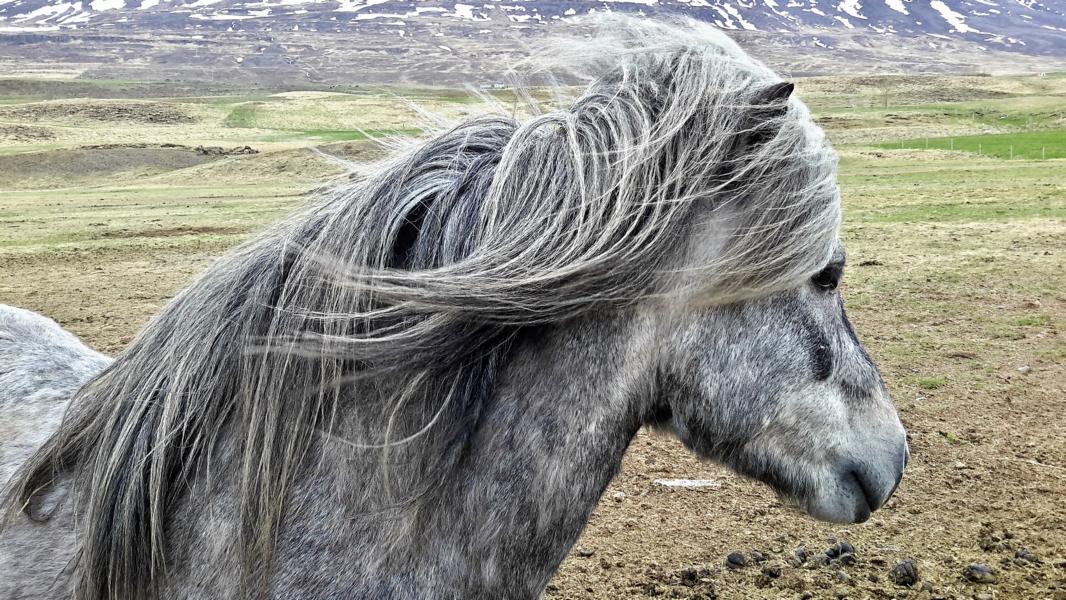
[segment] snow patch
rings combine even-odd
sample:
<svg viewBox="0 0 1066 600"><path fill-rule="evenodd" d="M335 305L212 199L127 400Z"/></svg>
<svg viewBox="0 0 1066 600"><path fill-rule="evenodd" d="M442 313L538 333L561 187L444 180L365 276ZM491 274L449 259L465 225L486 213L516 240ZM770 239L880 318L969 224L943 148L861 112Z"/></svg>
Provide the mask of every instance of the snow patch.
<svg viewBox="0 0 1066 600"><path fill-rule="evenodd" d="M454 6L454 13L456 17L468 20L476 20L473 11L475 7L471 5L456 3Z"/></svg>
<svg viewBox="0 0 1066 600"><path fill-rule="evenodd" d="M14 18L15 21L26 21L36 19L40 17L45 17L41 20L45 21L62 14L72 9L77 10L73 4L69 3L61 3L54 5L46 5Z"/></svg>
<svg viewBox="0 0 1066 600"><path fill-rule="evenodd" d="M334 10L334 12L358 12L370 7L388 2L390 0L338 0L339 7Z"/></svg>
<svg viewBox="0 0 1066 600"><path fill-rule="evenodd" d="M786 18L790 18L789 13L784 11L779 10L777 2L774 0L763 0L763 3L775 14Z"/></svg>
<svg viewBox="0 0 1066 600"><path fill-rule="evenodd" d="M403 20L407 15L390 13L360 13L355 16L355 21L366 21L385 18Z"/></svg>
<svg viewBox="0 0 1066 600"><path fill-rule="evenodd" d="M125 0L93 0L90 4L91 9L98 12L123 8L125 5Z"/></svg>
<svg viewBox="0 0 1066 600"><path fill-rule="evenodd" d="M723 4L724 9L738 21L743 29L748 30L757 30L756 26L745 20L738 10L729 4Z"/></svg>
<svg viewBox="0 0 1066 600"><path fill-rule="evenodd" d="M866 17L860 13L862 7L861 0L841 0L837 7L837 9L846 13L853 18L862 19L866 19ZM850 24L848 24L848 28L852 28Z"/></svg>
<svg viewBox="0 0 1066 600"><path fill-rule="evenodd" d="M903 0L885 0L885 4L891 9L904 15L909 15Z"/></svg>
<svg viewBox="0 0 1066 600"><path fill-rule="evenodd" d="M942 18L950 24L955 32L962 33L984 33L971 27L965 23L964 17L960 14L953 11L941 0L931 0L930 6L940 14Z"/></svg>

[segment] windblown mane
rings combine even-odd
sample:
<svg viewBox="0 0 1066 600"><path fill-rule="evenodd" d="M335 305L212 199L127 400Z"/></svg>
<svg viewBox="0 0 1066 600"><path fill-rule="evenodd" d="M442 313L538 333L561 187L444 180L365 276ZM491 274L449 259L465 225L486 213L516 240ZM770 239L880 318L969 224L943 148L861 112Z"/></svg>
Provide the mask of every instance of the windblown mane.
<svg viewBox="0 0 1066 600"><path fill-rule="evenodd" d="M834 156L800 102L768 107L757 94L781 80L714 29L694 22L671 24L618 19L595 40L564 46L591 84L569 107L536 115L522 122L506 116L482 116L443 132L383 166L376 176L331 191L305 209L223 257L161 310L113 365L75 395L62 427L8 486L7 501L17 509L59 477L74 476L79 511L77 593L83 599L140 598L155 592L163 573L167 511L222 453L223 438L239 492L246 576L271 555L289 489L321 437L350 409L366 420L367 439L347 440L354 447L376 452L399 447L424 475L445 471L460 453L517 330L636 302L661 289L664 275L679 268L696 210L723 215L722 250L698 269L705 298L726 301L785 288L818 270L828 257L840 218ZM344 384L357 381L380 394L354 398Z"/></svg>

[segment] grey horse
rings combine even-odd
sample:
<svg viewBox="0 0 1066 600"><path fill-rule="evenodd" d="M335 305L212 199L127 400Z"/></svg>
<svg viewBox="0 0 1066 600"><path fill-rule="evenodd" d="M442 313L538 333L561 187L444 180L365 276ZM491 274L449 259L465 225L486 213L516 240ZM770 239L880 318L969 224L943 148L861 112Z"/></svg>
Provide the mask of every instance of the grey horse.
<svg viewBox="0 0 1066 600"><path fill-rule="evenodd" d="M557 46L551 57L572 59L571 73L588 78L587 88L569 104L522 119L483 116L438 132L383 164L370 177L342 185L220 259L165 307L112 363L40 317L11 308L0 313L0 461L6 516L0 535L0 598L331 598L460 599L537 598L576 540L637 431L646 425L671 432L696 454L762 481L812 517L842 523L861 522L886 502L900 481L907 457L906 437L881 378L847 320L838 288L844 269L835 155L789 85L714 29L697 23L615 20L598 37Z"/></svg>

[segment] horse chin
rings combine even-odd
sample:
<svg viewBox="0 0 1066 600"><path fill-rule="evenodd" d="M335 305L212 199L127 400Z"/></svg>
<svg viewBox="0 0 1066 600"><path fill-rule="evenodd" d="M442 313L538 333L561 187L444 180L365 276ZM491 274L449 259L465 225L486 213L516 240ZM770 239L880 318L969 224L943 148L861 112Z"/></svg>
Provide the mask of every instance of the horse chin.
<svg viewBox="0 0 1066 600"><path fill-rule="evenodd" d="M873 510L860 491L858 494L846 494L824 497L820 494L803 504L803 509L806 514L816 520L839 524L850 524L866 522L870 517Z"/></svg>
<svg viewBox="0 0 1066 600"><path fill-rule="evenodd" d="M803 498L793 498L790 503L809 516L817 520L840 524L865 523L874 511L882 507L894 493L902 477L902 465L894 479L894 483L865 471L859 470L850 465L823 481L811 486L810 491Z"/></svg>
<svg viewBox="0 0 1066 600"><path fill-rule="evenodd" d="M799 497L788 491L775 490L781 503L786 507L819 521L840 524L847 524L862 523L868 520L872 512L868 503L863 499L857 499L851 496L840 496L834 497L823 495L819 493L809 497Z"/></svg>

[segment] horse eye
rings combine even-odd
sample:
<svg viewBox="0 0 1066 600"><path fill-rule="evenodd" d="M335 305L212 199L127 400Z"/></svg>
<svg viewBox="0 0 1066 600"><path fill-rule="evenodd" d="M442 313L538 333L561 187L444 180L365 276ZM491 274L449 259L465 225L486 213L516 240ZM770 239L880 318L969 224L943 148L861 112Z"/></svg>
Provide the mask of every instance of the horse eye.
<svg viewBox="0 0 1066 600"><path fill-rule="evenodd" d="M835 290L838 286L843 274L843 265L839 263L829 264L819 272L813 276L811 280L813 284L820 288L830 291Z"/></svg>

